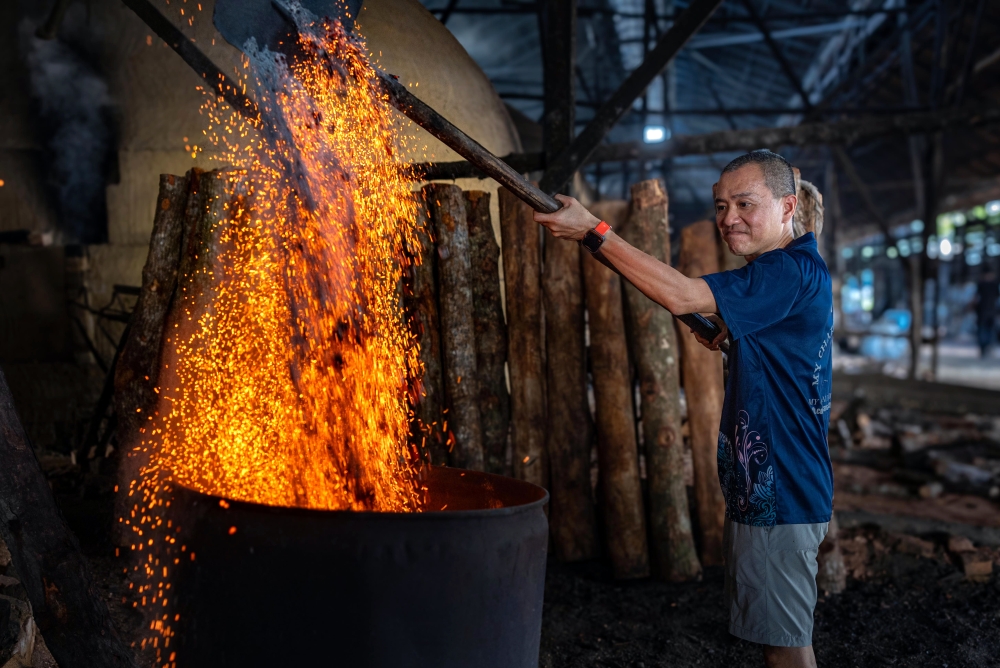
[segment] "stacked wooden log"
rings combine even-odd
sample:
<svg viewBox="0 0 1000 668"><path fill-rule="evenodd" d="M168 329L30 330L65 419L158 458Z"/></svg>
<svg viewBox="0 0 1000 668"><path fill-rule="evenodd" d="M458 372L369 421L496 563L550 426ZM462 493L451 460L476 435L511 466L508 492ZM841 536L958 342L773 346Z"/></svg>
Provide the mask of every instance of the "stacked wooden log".
<svg viewBox="0 0 1000 668"><path fill-rule="evenodd" d="M456 186L429 185L423 191L436 239L438 291L444 393L447 417L442 416L442 424L447 424L447 442L450 463L459 467L482 470L484 466L481 423L478 402L478 381L476 343L474 331L470 248L468 222L468 203L462 190Z"/></svg>
<svg viewBox="0 0 1000 668"><path fill-rule="evenodd" d="M801 179L799 168L793 168L796 192L798 201L793 221L793 233L796 238L812 231L817 237L822 233L824 217L823 197L816 186L810 182Z"/></svg>
<svg viewBox="0 0 1000 668"><path fill-rule="evenodd" d="M422 247L416 251L404 300L421 348L424 375L412 396L417 424L415 430L431 462L501 474L509 472L507 446L511 404L506 387L507 333L503 315L499 282L499 252L490 217L489 194L477 191L463 192L457 185L429 184L418 195Z"/></svg>
<svg viewBox="0 0 1000 668"><path fill-rule="evenodd" d="M724 396L722 356L702 346L688 329L681 325L678 332L681 345L683 374L693 466L696 514L700 538L700 557L703 565L720 565L722 561L722 537L725 508L725 503L718 480L717 455L720 420ZM719 247L715 222L704 220L685 227L681 232L681 249L678 269L688 277L698 277L719 271Z"/></svg>
<svg viewBox="0 0 1000 668"><path fill-rule="evenodd" d="M542 280L545 321L547 408L546 450L549 459L551 504L550 524L556 556L565 561L576 561L596 557L600 555L591 485L591 453L593 430L587 396L587 367L583 279L581 263L584 259L579 243L551 238L546 238L544 270Z"/></svg>
<svg viewBox="0 0 1000 668"><path fill-rule="evenodd" d="M443 427L444 406L440 330L436 278L436 252L427 208L422 198L418 198L418 234L419 246L415 251L405 282L404 301L409 321L419 346L420 361L423 371L422 378L415 379L411 394L411 403L414 409L411 436L429 463L436 465L448 464L447 436Z"/></svg>
<svg viewBox="0 0 1000 668"><path fill-rule="evenodd" d="M651 548L656 571L660 577L670 580L687 580L697 576L701 569L695 550L684 477L679 375L680 359L672 316L630 284L625 285L629 318L630 346L636 367L641 406L641 420L648 485ZM662 182L655 179L636 183L632 188L632 199L628 221L620 235L629 243L666 264L671 262L667 195Z"/></svg>
<svg viewBox="0 0 1000 668"><path fill-rule="evenodd" d="M509 334L509 366L511 386L511 431L513 470L516 477L544 486L548 484L548 464L545 448L545 387L544 340L541 281L541 229L533 220L532 209L503 188L499 194L500 225L503 248L504 276Z"/></svg>
<svg viewBox="0 0 1000 668"><path fill-rule="evenodd" d="M634 420L633 394L622 302L621 278L588 255L584 262L584 269L590 336L590 356L596 411L600 503L607 539L607 549L615 576L619 578L646 577L650 571L646 520L640 480L641 475ZM594 213L616 228L621 227L628 215L627 202L601 202L593 207Z"/></svg>

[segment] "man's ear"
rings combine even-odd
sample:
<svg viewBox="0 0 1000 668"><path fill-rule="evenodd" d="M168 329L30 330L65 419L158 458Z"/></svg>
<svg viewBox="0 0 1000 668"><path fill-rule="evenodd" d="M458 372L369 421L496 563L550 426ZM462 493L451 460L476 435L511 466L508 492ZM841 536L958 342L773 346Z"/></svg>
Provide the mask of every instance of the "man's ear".
<svg viewBox="0 0 1000 668"><path fill-rule="evenodd" d="M717 196L717 192L718 182L717 182L712 185L712 189L713 203Z"/></svg>
<svg viewBox="0 0 1000 668"><path fill-rule="evenodd" d="M782 214L782 224L792 221L797 205L797 196L793 195L786 195L783 199L782 205L783 209Z"/></svg>

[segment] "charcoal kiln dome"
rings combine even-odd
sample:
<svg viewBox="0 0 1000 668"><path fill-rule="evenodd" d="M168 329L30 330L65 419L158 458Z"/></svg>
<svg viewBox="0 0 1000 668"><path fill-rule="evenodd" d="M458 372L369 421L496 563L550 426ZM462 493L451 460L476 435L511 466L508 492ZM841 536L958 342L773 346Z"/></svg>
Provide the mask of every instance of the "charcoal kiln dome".
<svg viewBox="0 0 1000 668"><path fill-rule="evenodd" d="M428 511L420 513L385 513L307 510L229 501L223 509L221 499L180 488L174 497L186 516L185 540L197 547L197 557L178 574L175 594L180 604L179 659L186 666L205 667L289 665L342 666L346 668L536 668L538 660L547 543L546 490L525 482L479 472L433 467L426 478Z"/></svg>

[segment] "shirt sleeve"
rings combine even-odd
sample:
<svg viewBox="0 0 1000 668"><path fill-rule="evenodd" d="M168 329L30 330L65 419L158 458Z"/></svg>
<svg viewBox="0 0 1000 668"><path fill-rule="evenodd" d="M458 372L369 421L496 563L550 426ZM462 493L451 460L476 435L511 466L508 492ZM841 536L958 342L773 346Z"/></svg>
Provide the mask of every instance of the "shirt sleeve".
<svg viewBox="0 0 1000 668"><path fill-rule="evenodd" d="M787 317L798 296L802 280L802 273L796 262L786 252L772 251L761 256L739 269L704 276L715 298L721 316L735 340L773 325Z"/></svg>

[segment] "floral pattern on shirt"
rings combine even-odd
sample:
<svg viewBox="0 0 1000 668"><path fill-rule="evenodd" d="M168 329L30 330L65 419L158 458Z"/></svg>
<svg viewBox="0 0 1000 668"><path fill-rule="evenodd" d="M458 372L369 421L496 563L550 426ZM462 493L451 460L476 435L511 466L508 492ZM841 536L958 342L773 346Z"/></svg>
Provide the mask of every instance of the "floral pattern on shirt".
<svg viewBox="0 0 1000 668"><path fill-rule="evenodd" d="M732 437L720 432L717 453L719 478L726 504L726 512L731 520L755 526L770 526L776 523L776 507L774 470L770 463L765 467L770 454L768 445L762 441L759 433L751 428L749 414L741 409L738 414L738 424Z"/></svg>

